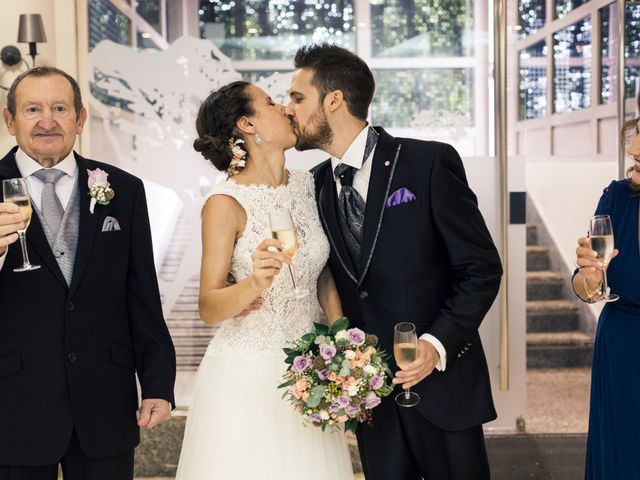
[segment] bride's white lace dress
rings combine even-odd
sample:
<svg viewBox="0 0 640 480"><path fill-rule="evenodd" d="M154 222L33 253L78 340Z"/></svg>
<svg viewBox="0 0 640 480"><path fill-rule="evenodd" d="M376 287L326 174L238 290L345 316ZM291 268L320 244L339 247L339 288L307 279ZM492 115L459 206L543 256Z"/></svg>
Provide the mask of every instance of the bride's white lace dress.
<svg viewBox="0 0 640 480"><path fill-rule="evenodd" d="M292 171L287 185L274 188L257 185L241 185L229 180L217 184L211 195L222 194L234 197L246 211L247 221L243 235L236 241L229 270L238 281L252 274L251 254L260 242L271 235L268 219L268 210L289 208L297 228L300 248L295 257L296 279L300 287L309 290L309 296L299 299L286 297L293 287L286 267L277 275L271 287L262 294L265 302L261 308L245 317L232 318L223 322L210 344L198 370L177 473L177 480L300 480L352 480L353 476L349 454L344 435L340 432L322 432L318 427L304 425L302 418L282 396L283 391L277 389L286 366L282 349L287 342L311 331L318 316L316 285L318 277L329 256L329 246L320 224L314 198L314 184L310 172Z"/></svg>

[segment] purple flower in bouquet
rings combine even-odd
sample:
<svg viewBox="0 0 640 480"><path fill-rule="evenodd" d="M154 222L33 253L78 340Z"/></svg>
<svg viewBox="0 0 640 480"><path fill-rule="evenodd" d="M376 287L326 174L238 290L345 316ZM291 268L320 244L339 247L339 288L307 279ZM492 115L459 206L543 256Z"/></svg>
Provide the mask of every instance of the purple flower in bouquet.
<svg viewBox="0 0 640 480"><path fill-rule="evenodd" d="M350 399L349 395L342 395L337 399L337 403L338 403L340 407L345 407L350 404Z"/></svg>
<svg viewBox="0 0 640 480"><path fill-rule="evenodd" d="M363 345L365 341L366 336L364 332L357 328L352 328L347 330L348 339L351 344L358 345Z"/></svg>
<svg viewBox="0 0 640 480"><path fill-rule="evenodd" d="M334 413L338 411L341 407L339 403L335 402L334 402L328 407L329 412Z"/></svg>
<svg viewBox="0 0 640 480"><path fill-rule="evenodd" d="M353 405L350 404L345 407L345 413L348 415L352 416L358 414L360 411L361 410L357 407Z"/></svg>
<svg viewBox="0 0 640 480"><path fill-rule="evenodd" d="M370 379L370 386L373 390L377 390L383 386L384 384L384 380L382 376L378 375L377 375Z"/></svg>
<svg viewBox="0 0 640 480"><path fill-rule="evenodd" d="M329 344L325 344L321 345L319 350L322 357L325 361L329 361L330 360L334 357L336 353L336 349L333 345Z"/></svg>
<svg viewBox="0 0 640 480"><path fill-rule="evenodd" d="M311 361L307 358L303 356L296 356L293 362L292 369L292 370L297 373L303 372L305 370L311 365Z"/></svg>
<svg viewBox="0 0 640 480"><path fill-rule="evenodd" d="M377 396L374 392L370 392L367 396L364 401L366 410L367 409L371 409L375 407L381 403L381 398Z"/></svg>
<svg viewBox="0 0 640 480"><path fill-rule="evenodd" d="M311 413L308 418L312 423L321 423L322 421L322 419L319 413Z"/></svg>
<svg viewBox="0 0 640 480"><path fill-rule="evenodd" d="M331 372L327 369L323 369L321 370L317 370L318 377L321 381L325 381L328 379Z"/></svg>

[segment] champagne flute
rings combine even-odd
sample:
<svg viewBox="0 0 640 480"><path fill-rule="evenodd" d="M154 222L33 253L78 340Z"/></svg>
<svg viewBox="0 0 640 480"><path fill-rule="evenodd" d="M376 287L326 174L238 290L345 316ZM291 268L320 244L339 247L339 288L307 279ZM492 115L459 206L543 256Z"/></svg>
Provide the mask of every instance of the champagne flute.
<svg viewBox="0 0 640 480"><path fill-rule="evenodd" d="M418 341L414 324L407 322L402 322L395 325L394 330L394 357L397 365L401 368L405 367L416 360L417 356ZM420 396L408 388L395 397L395 400L398 405L404 407L412 407L417 405L420 401Z"/></svg>
<svg viewBox="0 0 640 480"><path fill-rule="evenodd" d="M15 178L3 180L3 194L4 202L9 203L13 203L19 207L21 212L26 216L25 224L25 228L18 231L19 238L23 257L23 266L13 269L14 272L21 272L39 269L41 265L32 265L29 260L26 242L26 229L28 228L32 214L32 209L31 202L24 178Z"/></svg>
<svg viewBox="0 0 640 480"><path fill-rule="evenodd" d="M618 295L610 293L607 280L607 269L613 254L614 246L614 238L611 220L609 215L596 215L591 218L590 223L589 234L592 250L597 252L597 258L603 265L602 269L603 279L601 290L601 295L597 297L597 301L613 302L619 299Z"/></svg>
<svg viewBox="0 0 640 480"><path fill-rule="evenodd" d="M298 249L299 245L297 237L297 231L289 210L274 210L269 213L269 221L272 232L272 238L279 240L284 243L284 248L283 253L293 257ZM298 287L295 278L295 270L293 264L288 264L290 274L293 286L293 291L286 295L287 297L302 298L310 293L306 290Z"/></svg>

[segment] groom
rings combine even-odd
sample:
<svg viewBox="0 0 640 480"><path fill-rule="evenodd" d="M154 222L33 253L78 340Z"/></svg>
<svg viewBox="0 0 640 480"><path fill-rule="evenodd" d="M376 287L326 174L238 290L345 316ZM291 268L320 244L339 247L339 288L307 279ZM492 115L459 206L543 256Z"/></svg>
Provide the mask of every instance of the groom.
<svg viewBox="0 0 640 480"><path fill-rule="evenodd" d="M139 443L139 427L150 427L170 418L175 373L175 352L163 317L154 264L144 186L138 178L110 165L83 158L72 150L75 140L82 131L87 116L76 81L65 72L51 67L36 67L17 77L8 93L4 119L17 144L0 162L0 180L24 177L34 209L30 225L14 204L0 202L0 433L0 480L56 480L60 463L65 480L125 480L133 478L134 447ZM115 197L91 208L90 175L95 178L98 169L104 170ZM27 228L26 246L31 262L41 268L19 273L13 269L22 265L22 255L16 231ZM142 401L138 409L136 371L140 382Z"/></svg>
<svg viewBox="0 0 640 480"><path fill-rule="evenodd" d="M364 61L351 52L330 44L301 47L295 58L296 71L291 84L288 111L298 138L297 150L320 148L332 156L314 169L317 198L321 220L331 245L330 265L346 315L353 325L378 336L383 349L392 353L394 325L399 322L414 322L420 339L417 360L395 375L394 383L417 392L422 400L413 408L397 407L392 394L373 412L373 426L360 425L357 432L358 446L367 480L483 480L491 477L481 425L496 418L491 394L489 375L478 328L498 292L502 271L499 257L476 203L476 197L468 187L462 163L456 151L447 144L392 137L383 128L367 126L366 118L374 91L374 77Z"/></svg>

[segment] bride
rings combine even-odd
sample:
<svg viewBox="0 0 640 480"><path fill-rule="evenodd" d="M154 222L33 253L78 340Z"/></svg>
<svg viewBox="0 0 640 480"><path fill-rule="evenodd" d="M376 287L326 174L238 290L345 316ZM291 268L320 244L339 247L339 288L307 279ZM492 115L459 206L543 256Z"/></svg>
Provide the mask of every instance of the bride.
<svg viewBox="0 0 640 480"><path fill-rule="evenodd" d="M215 187L205 203L202 215L202 257L199 301L201 318L210 325L220 325L198 369L176 480L243 480L262 479L353 480L348 448L343 434L305 425L302 418L282 397L282 391L277 389L286 366L282 349L287 342L311 331L318 315L316 297L330 323L343 315L335 285L326 264L330 250L316 211L313 178L307 171L285 171L285 150L294 146L296 139L283 107L277 104L260 88L245 82L234 82L211 94L200 107L196 122L198 137L193 146L219 170L228 170L230 178ZM299 246L294 260L283 252L283 244L271 238L268 213L274 210L289 210L297 229ZM285 263L294 264L297 286L310 292L305 298L291 297L292 280L287 271L279 273ZM232 274L238 283L228 286L227 275ZM260 309L251 310L252 306L261 302Z"/></svg>

